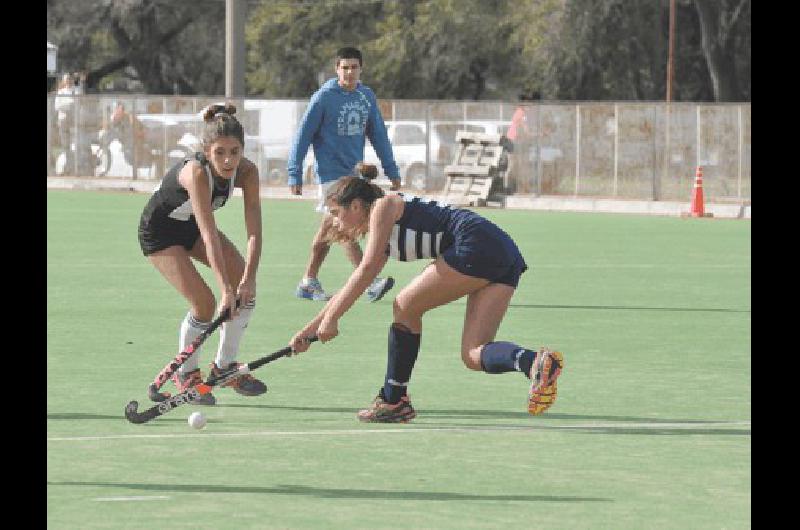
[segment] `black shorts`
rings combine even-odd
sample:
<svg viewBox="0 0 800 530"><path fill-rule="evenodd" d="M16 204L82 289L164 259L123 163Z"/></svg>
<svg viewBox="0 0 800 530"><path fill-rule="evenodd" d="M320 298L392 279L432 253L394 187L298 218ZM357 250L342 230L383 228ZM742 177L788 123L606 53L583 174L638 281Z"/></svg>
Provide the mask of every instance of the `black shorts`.
<svg viewBox="0 0 800 530"><path fill-rule="evenodd" d="M470 223L462 228L457 232L454 244L442 254L444 261L456 270L466 275L486 279L494 283L501 283L516 288L518 284L520 277L528 268L526 263L513 239L501 229L489 221L484 221L477 223Z"/></svg>
<svg viewBox="0 0 800 530"><path fill-rule="evenodd" d="M187 251L191 251L200 236L200 232L195 219L193 215L188 221L181 221L170 218L159 217L155 218L149 217L143 214L140 220L138 235L141 249L145 256L172 246L179 245L183 246Z"/></svg>

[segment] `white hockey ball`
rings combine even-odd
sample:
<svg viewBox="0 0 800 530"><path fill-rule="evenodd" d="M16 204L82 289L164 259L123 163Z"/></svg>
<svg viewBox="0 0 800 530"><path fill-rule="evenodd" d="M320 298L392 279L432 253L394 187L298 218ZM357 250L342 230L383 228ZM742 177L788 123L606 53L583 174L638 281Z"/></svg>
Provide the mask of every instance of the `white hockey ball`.
<svg viewBox="0 0 800 530"><path fill-rule="evenodd" d="M188 422L190 426L196 429L200 429L204 428L207 422L207 418L200 412L193 412L188 418Z"/></svg>

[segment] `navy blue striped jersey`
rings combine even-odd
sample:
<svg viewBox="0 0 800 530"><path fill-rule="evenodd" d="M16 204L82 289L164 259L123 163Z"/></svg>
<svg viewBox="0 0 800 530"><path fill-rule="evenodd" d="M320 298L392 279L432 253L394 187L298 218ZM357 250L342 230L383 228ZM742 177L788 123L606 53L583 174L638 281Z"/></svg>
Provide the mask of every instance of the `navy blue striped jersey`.
<svg viewBox="0 0 800 530"><path fill-rule="evenodd" d="M189 157L178 163L169 170L155 189L145 209L145 214L148 219L155 217L166 217L180 221L188 221L193 214L192 207L188 192L178 181L178 176L183 166L191 160L195 160L201 163L209 179L209 185L212 191L212 211L222 207L233 193L235 179L238 173L238 168L233 178L229 180L219 177L213 177L208 161L201 152L197 152L193 157Z"/></svg>
<svg viewBox="0 0 800 530"><path fill-rule="evenodd" d="M404 213L395 224L391 233L387 250L387 255L400 261L409 261L419 259L434 259L454 244L457 232L466 225L485 221L482 217L469 210L456 208L432 200L410 195L398 194L405 200Z"/></svg>

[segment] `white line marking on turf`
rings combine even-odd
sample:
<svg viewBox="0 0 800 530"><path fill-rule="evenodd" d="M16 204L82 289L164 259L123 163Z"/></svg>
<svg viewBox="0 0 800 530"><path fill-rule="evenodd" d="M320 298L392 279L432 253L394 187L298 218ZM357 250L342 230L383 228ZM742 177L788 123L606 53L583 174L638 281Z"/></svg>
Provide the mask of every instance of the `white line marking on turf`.
<svg viewBox="0 0 800 530"><path fill-rule="evenodd" d="M91 500L104 502L125 501L139 501L162 500L169 499L169 496L130 496L126 497L107 497L95 498Z"/></svg>
<svg viewBox="0 0 800 530"><path fill-rule="evenodd" d="M157 439L203 437L235 437L258 436L300 436L319 435L326 436L349 435L440 432L481 432L504 431L520 431L588 429L649 429L653 430L666 429L684 429L688 431L703 429L742 426L751 426L751 421L726 421L722 422L684 423L677 422L663 423L603 422L567 425L507 426L463 427L420 427L373 429L320 430L316 431L266 431L215 433L210 432L179 434L159 434L53 437L47 439L47 441L96 441L116 439Z"/></svg>
<svg viewBox="0 0 800 530"><path fill-rule="evenodd" d="M604 269L608 268L615 269L631 268L636 269L668 269L672 270L689 269L748 269L752 267L749 263L739 264L693 264L671 263L631 263L627 264L611 263L566 263L562 264L550 263L548 264L537 264L536 268L557 269ZM48 267L69 268L95 268L99 267L131 269L146 269L148 264L107 263L99 261L88 261L90 262L67 263L48 263ZM291 264L270 264L270 268L291 269L297 269L297 263ZM327 268L343 270L352 270L352 265L346 265L332 264Z"/></svg>

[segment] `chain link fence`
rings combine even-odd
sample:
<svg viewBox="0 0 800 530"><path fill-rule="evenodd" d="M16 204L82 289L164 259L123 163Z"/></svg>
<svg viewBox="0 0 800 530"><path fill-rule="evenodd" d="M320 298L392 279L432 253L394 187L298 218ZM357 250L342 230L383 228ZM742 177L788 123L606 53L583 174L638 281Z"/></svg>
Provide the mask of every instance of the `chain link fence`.
<svg viewBox="0 0 800 530"><path fill-rule="evenodd" d="M428 192L440 191L445 183L444 167L453 161L456 133L460 130L508 135L514 142L504 183L506 193L685 201L690 195L697 165L703 168L706 200L748 203L751 197L751 104L726 104L639 102L540 102L519 104L502 102L455 102L420 100L379 100L404 186ZM102 177L157 180L173 165L198 148L202 129L201 110L221 97L86 95L69 97L69 102L57 101L58 96L48 95L47 176ZM233 100L245 131L245 155L258 165L264 185L287 185L286 164L291 142L308 100ZM368 143L364 159L379 162ZM309 153L305 163L311 164L313 155Z"/></svg>

